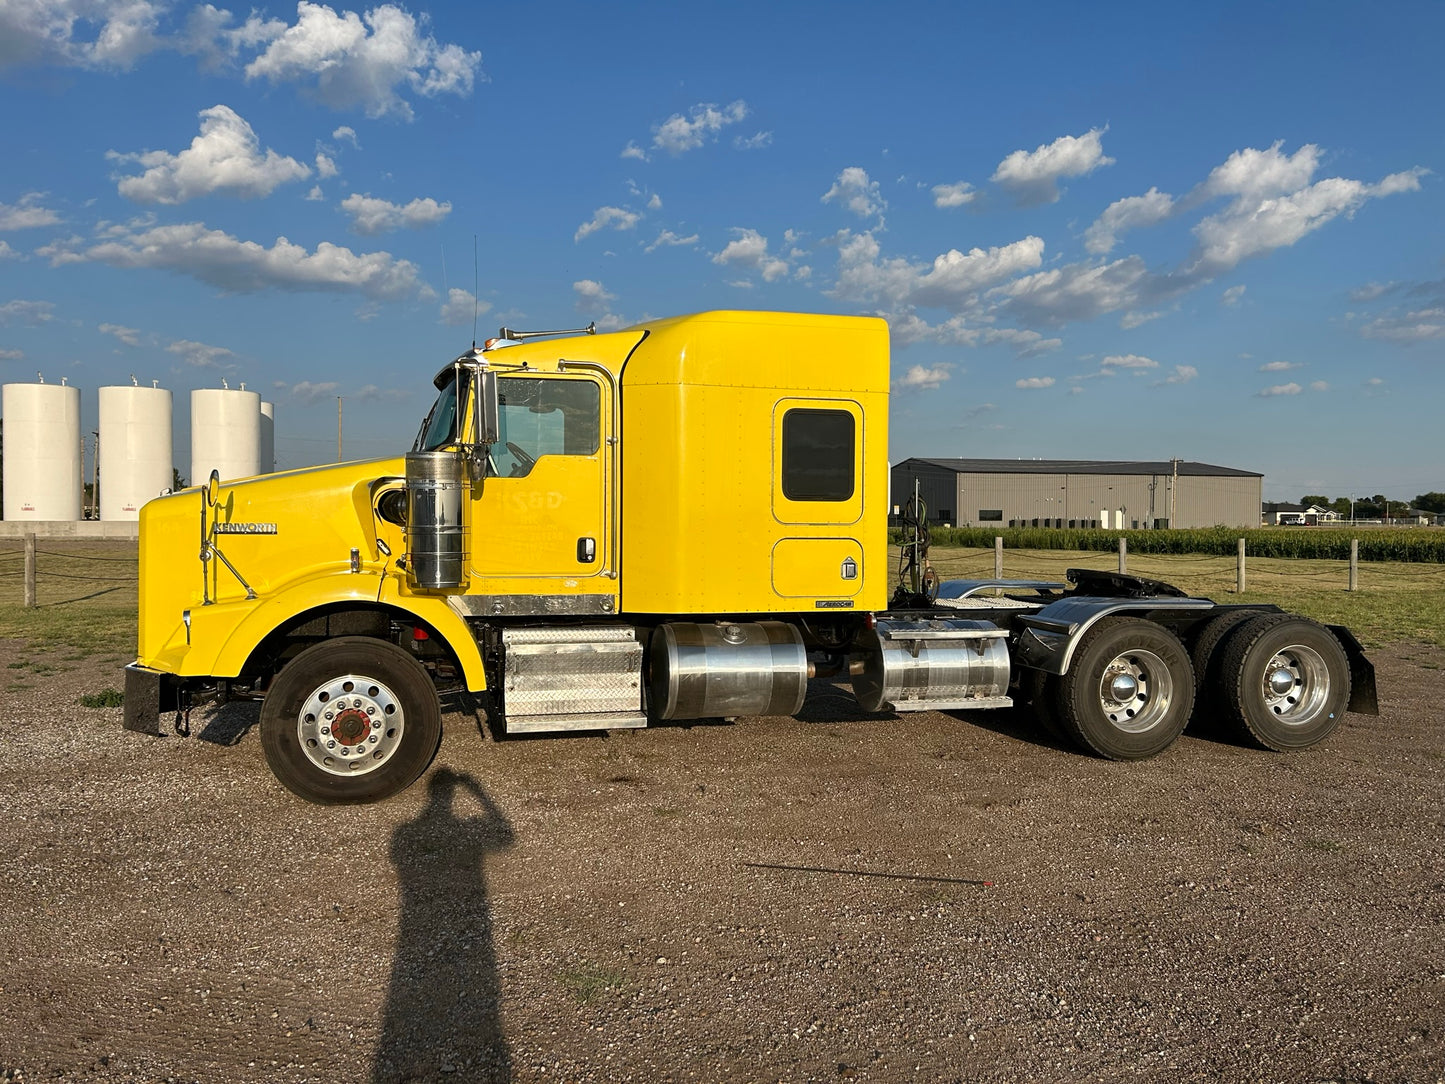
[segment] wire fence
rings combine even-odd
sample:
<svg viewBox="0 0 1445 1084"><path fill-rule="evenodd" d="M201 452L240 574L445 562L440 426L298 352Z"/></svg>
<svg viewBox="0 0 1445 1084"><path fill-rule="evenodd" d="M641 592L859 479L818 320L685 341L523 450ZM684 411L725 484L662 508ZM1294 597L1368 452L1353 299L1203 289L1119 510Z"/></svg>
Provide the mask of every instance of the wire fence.
<svg viewBox="0 0 1445 1084"><path fill-rule="evenodd" d="M37 545L33 535L22 539L7 539L0 546L0 603L21 603L27 608L74 603L100 597L123 601L136 598L138 590L138 556L136 543L115 541L78 541L69 545L49 538L45 547Z"/></svg>

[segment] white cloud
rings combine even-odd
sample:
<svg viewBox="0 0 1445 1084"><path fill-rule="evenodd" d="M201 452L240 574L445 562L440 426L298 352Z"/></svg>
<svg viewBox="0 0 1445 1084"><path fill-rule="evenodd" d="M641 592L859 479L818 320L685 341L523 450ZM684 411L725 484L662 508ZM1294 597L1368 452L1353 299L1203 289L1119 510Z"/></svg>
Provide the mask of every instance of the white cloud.
<svg viewBox="0 0 1445 1084"><path fill-rule="evenodd" d="M416 229L436 224L446 217L453 207L450 202L439 203L432 198L414 199L404 206L367 195L353 193L341 202L341 208L352 217L351 230L357 234L369 236L404 228Z"/></svg>
<svg viewBox="0 0 1445 1084"><path fill-rule="evenodd" d="M73 239L38 250L55 265L94 261L125 269L146 268L179 272L229 291L250 292L271 288L358 293L377 300L396 300L418 292L418 267L386 252L356 253L345 247L321 241L313 253L281 236L270 249L194 223L156 226L145 221L108 228L97 243L87 246Z"/></svg>
<svg viewBox="0 0 1445 1084"><path fill-rule="evenodd" d="M12 248L7 242L0 240L0 260L13 259L22 259L21 254Z"/></svg>
<svg viewBox="0 0 1445 1084"><path fill-rule="evenodd" d="M327 6L302 0L297 6L297 22L273 36L262 53L245 66L246 78L264 78L272 82L314 83L311 90L320 102L335 109L361 107L372 118L393 114L411 120L412 106L402 95L404 88L427 98L445 94L470 95L482 61L480 52L468 52L454 44L442 45L422 30L414 16L393 4L382 4L361 15L347 10L339 14Z"/></svg>
<svg viewBox="0 0 1445 1084"><path fill-rule="evenodd" d="M353 149L360 149L357 133L351 126L343 125L336 128L332 133L331 137L334 141L348 143Z"/></svg>
<svg viewBox="0 0 1445 1084"><path fill-rule="evenodd" d="M1376 283L1371 283L1351 291L1350 300L1356 303L1366 303L1376 300L1395 289L1395 283L1380 284Z"/></svg>
<svg viewBox="0 0 1445 1084"><path fill-rule="evenodd" d="M308 201L313 202L324 201L325 195L322 189L319 185L313 185L304 198Z"/></svg>
<svg viewBox="0 0 1445 1084"><path fill-rule="evenodd" d="M620 157L624 159L637 159L645 162L650 160L645 151L633 141L629 141L620 154Z"/></svg>
<svg viewBox="0 0 1445 1084"><path fill-rule="evenodd" d="M0 231L10 231L54 225L62 221L59 213L43 206L44 193L32 192L24 195L13 205L0 203Z"/></svg>
<svg viewBox="0 0 1445 1084"><path fill-rule="evenodd" d="M1224 291L1221 297L1221 303L1229 307L1237 306L1246 291L1246 286L1242 284L1230 287Z"/></svg>
<svg viewBox="0 0 1445 1084"><path fill-rule="evenodd" d="M318 176L322 179L329 179L338 175L339 170L335 163L334 159L321 152L317 152L315 159L315 164Z"/></svg>
<svg viewBox="0 0 1445 1084"><path fill-rule="evenodd" d="M749 110L744 100L737 100L724 107L703 103L694 106L687 115L675 114L653 129L653 146L674 155L698 148L715 139L723 127L740 122L748 116ZM625 149L624 156L629 156Z"/></svg>
<svg viewBox="0 0 1445 1084"><path fill-rule="evenodd" d="M641 216L635 212L612 206L605 206L597 209L590 221L580 225L574 235L574 242L578 242L594 233L606 228L617 230L630 230L640 221Z"/></svg>
<svg viewBox="0 0 1445 1084"><path fill-rule="evenodd" d="M1015 382L1015 386L1020 389L1043 389L1053 386L1056 382L1055 378L1050 376L1038 377L1021 378Z"/></svg>
<svg viewBox="0 0 1445 1084"><path fill-rule="evenodd" d="M1412 170L1387 176L1374 185L1343 178L1328 178L1286 195L1255 201L1242 197L1223 213L1205 218L1193 230L1201 245L1200 253L1186 274L1209 279L1250 257L1291 245L1341 215L1351 217L1368 199L1419 189L1420 170Z"/></svg>
<svg viewBox="0 0 1445 1084"><path fill-rule="evenodd" d="M1129 311L1122 316L1119 322L1120 329L1131 330L1151 321L1161 318L1166 314L1162 311L1143 312L1135 311Z"/></svg>
<svg viewBox="0 0 1445 1084"><path fill-rule="evenodd" d="M880 214L888 206L880 194L879 183L870 179L866 171L860 167L850 166L843 169L832 186L822 197L822 202L829 202L835 199L853 213L864 218Z"/></svg>
<svg viewBox="0 0 1445 1084"><path fill-rule="evenodd" d="M33 65L55 65L125 70L160 46L156 31L160 17L168 5L157 0L8 0L0 5L0 68ZM92 29L93 38L77 32Z"/></svg>
<svg viewBox="0 0 1445 1084"><path fill-rule="evenodd" d="M1158 368L1158 362L1145 356L1134 354L1104 356L1100 363L1102 367L1114 369L1144 370Z"/></svg>
<svg viewBox="0 0 1445 1084"><path fill-rule="evenodd" d="M232 350L191 340L177 340L165 347L166 351L178 356L187 364L197 368L231 370L236 356Z"/></svg>
<svg viewBox="0 0 1445 1084"><path fill-rule="evenodd" d="M1060 338L1045 338L1040 333L1030 330L991 327L981 330L981 340L985 345L1002 344L1010 346L1018 357L1022 358L1036 356L1058 348L1063 344Z"/></svg>
<svg viewBox="0 0 1445 1084"><path fill-rule="evenodd" d="M714 264L738 266L755 270L768 282L775 281L788 273L789 266L786 261L768 253L768 240L755 230L734 227L732 231L737 237L711 258Z"/></svg>
<svg viewBox="0 0 1445 1084"><path fill-rule="evenodd" d="M576 298L576 307L578 311L584 313L601 308L606 309L612 301L616 300L615 295L609 293L599 281L590 279L583 279L573 283L572 287Z"/></svg>
<svg viewBox="0 0 1445 1084"><path fill-rule="evenodd" d="M649 199L646 205L647 210L659 210L662 206L662 202L659 195L654 192Z"/></svg>
<svg viewBox="0 0 1445 1084"><path fill-rule="evenodd" d="M1286 361L1281 360L1264 363L1258 367L1258 371L1263 372L1280 372L1293 370L1302 367L1303 363Z"/></svg>
<svg viewBox="0 0 1445 1084"><path fill-rule="evenodd" d="M1301 385L1295 382L1291 382L1286 384L1274 385L1263 389L1256 393L1256 397L1294 396L1301 393L1303 389Z"/></svg>
<svg viewBox="0 0 1445 1084"><path fill-rule="evenodd" d="M953 208L963 206L974 201L978 194L970 183L960 181L955 183L947 184L939 184L932 187L932 193L935 206L939 208Z"/></svg>
<svg viewBox="0 0 1445 1084"><path fill-rule="evenodd" d="M765 148L773 143L773 135L771 131L760 131L751 137L735 137L732 144L735 149L747 151Z"/></svg>
<svg viewBox="0 0 1445 1084"><path fill-rule="evenodd" d="M1058 324L1075 320L1088 320L1109 312L1140 308L1152 284L1149 271L1139 256L1130 256L1103 265L1071 264L1016 279L992 291L1005 300L1007 309L1027 322Z"/></svg>
<svg viewBox="0 0 1445 1084"><path fill-rule="evenodd" d="M660 247L670 247L695 245L699 240L699 235L695 234L685 237L680 236L670 230L664 229L653 242L646 246L644 251L650 253Z"/></svg>
<svg viewBox="0 0 1445 1084"><path fill-rule="evenodd" d="M0 361L7 361L22 360L25 356L22 350L10 348L0 348Z"/></svg>
<svg viewBox="0 0 1445 1084"><path fill-rule="evenodd" d="M1309 386L1312 391L1323 392L1330 390L1330 386L1328 382L1323 380L1312 381Z"/></svg>
<svg viewBox="0 0 1445 1084"><path fill-rule="evenodd" d="M1019 204L1028 206L1057 201L1060 196L1059 181L1064 178L1086 175L1101 167L1113 164L1114 160L1103 155L1101 137L1106 129L1095 128L1081 136L1064 136L1031 152L1020 150L1014 151L1001 161L991 180L1011 193Z"/></svg>
<svg viewBox="0 0 1445 1084"><path fill-rule="evenodd" d="M1194 380L1198 375L1198 369L1191 365L1178 364L1173 367L1173 371L1163 379L1151 385L1156 387L1161 386L1183 384Z"/></svg>
<svg viewBox="0 0 1445 1084"><path fill-rule="evenodd" d="M1361 328L1361 333L1364 337L1402 343L1408 343L1445 338L1445 308L1428 308L1409 312L1378 317Z"/></svg>
<svg viewBox="0 0 1445 1084"><path fill-rule="evenodd" d="M111 335L126 345L136 347L140 345L140 330L109 323L103 323L97 326L101 333Z"/></svg>
<svg viewBox="0 0 1445 1084"><path fill-rule="evenodd" d="M1112 203L1085 232L1085 246L1089 252L1099 255L1107 254L1117 243L1120 236L1129 230L1154 225L1168 218L1174 209L1173 197L1152 187L1144 195L1124 198Z"/></svg>
<svg viewBox="0 0 1445 1084"><path fill-rule="evenodd" d="M448 326L464 326L472 323L477 315L487 313L492 307L489 302L478 301L471 292L458 288L450 288L445 302L440 309L440 318L442 323Z"/></svg>
<svg viewBox="0 0 1445 1084"><path fill-rule="evenodd" d="M334 381L320 382L302 381L288 386L283 382L277 382L273 385L276 391L289 396L304 405L312 405L327 399L335 398L340 384Z"/></svg>
<svg viewBox="0 0 1445 1084"><path fill-rule="evenodd" d="M135 153L107 152L108 159L122 163L137 163L146 170L141 175L121 178L117 187L121 195L141 203L177 204L216 192L247 198L267 197L277 186L311 176L310 168L298 161L269 149L262 154L258 138L249 123L224 104L200 111L200 133L192 141L190 147L174 155L164 150Z"/></svg>
<svg viewBox="0 0 1445 1084"><path fill-rule="evenodd" d="M1282 139L1266 150L1247 148L1233 152L1224 163L1213 170L1202 186L1202 194L1208 196L1235 196L1248 203L1258 203L1270 198L1299 190L1309 183L1320 161L1320 149L1314 144L1303 145L1293 156L1281 155Z"/></svg>
<svg viewBox="0 0 1445 1084"><path fill-rule="evenodd" d="M833 296L854 301L881 301L893 311L914 305L943 308L956 313L967 307L980 290L1041 264L1044 244L1041 238L1031 236L1010 244L985 250L975 248L966 253L953 249L935 258L932 265L913 264L902 258L880 259L880 246L870 231L854 235L845 230L838 235L839 273Z"/></svg>
<svg viewBox="0 0 1445 1084"><path fill-rule="evenodd" d="M16 299L0 305L0 326L9 326L13 324L36 326L54 319L53 311L55 306L52 302Z"/></svg>
<svg viewBox="0 0 1445 1084"><path fill-rule="evenodd" d="M913 365L906 372L903 377L893 383L895 387L901 389L935 390L949 379L953 366L949 363L941 363L934 366Z"/></svg>
<svg viewBox="0 0 1445 1084"><path fill-rule="evenodd" d="M366 384L354 391L347 398L362 402L400 402L412 398L412 393L407 389L384 389L374 384Z"/></svg>

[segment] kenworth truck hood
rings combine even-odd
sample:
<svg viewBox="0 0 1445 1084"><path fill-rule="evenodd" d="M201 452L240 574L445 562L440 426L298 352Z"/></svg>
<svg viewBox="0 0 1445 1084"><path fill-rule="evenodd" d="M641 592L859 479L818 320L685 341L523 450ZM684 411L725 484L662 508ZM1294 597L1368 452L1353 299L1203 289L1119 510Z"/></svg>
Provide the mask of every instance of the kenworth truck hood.
<svg viewBox="0 0 1445 1084"><path fill-rule="evenodd" d="M378 547L371 488L379 478L403 479L405 459L399 457L296 470L221 484L215 506L206 507L205 487L192 488L147 502L140 512L138 663L172 673L204 673L184 661L194 648L199 656L213 657L219 645L194 643L187 620L205 614L207 627L232 623L307 581L343 575L354 576L357 597L374 596L386 557ZM364 576L353 574L352 549L356 549ZM225 561L215 555L203 562L202 552L218 551Z"/></svg>

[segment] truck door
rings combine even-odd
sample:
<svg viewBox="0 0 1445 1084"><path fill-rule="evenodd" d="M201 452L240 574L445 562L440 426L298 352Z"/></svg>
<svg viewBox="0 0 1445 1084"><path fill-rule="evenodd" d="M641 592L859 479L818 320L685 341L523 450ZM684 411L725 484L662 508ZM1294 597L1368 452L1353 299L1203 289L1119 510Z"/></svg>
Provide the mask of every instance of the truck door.
<svg viewBox="0 0 1445 1084"><path fill-rule="evenodd" d="M610 613L616 596L615 559L611 549L611 484L613 475L610 386L591 373L545 374L499 374L499 441L492 446L488 472L472 507L471 596L481 596L470 607L483 614Z"/></svg>

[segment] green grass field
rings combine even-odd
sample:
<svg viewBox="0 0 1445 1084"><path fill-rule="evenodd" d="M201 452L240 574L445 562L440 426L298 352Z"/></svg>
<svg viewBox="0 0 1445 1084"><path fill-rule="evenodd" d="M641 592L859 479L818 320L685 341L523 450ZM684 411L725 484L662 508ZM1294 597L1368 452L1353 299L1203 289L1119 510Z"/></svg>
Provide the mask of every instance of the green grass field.
<svg viewBox="0 0 1445 1084"><path fill-rule="evenodd" d="M36 651L72 658L105 655L134 657L137 619L137 545L133 542L42 539L37 542L37 607L24 608L23 542L6 538L0 544L0 638L24 640Z"/></svg>

